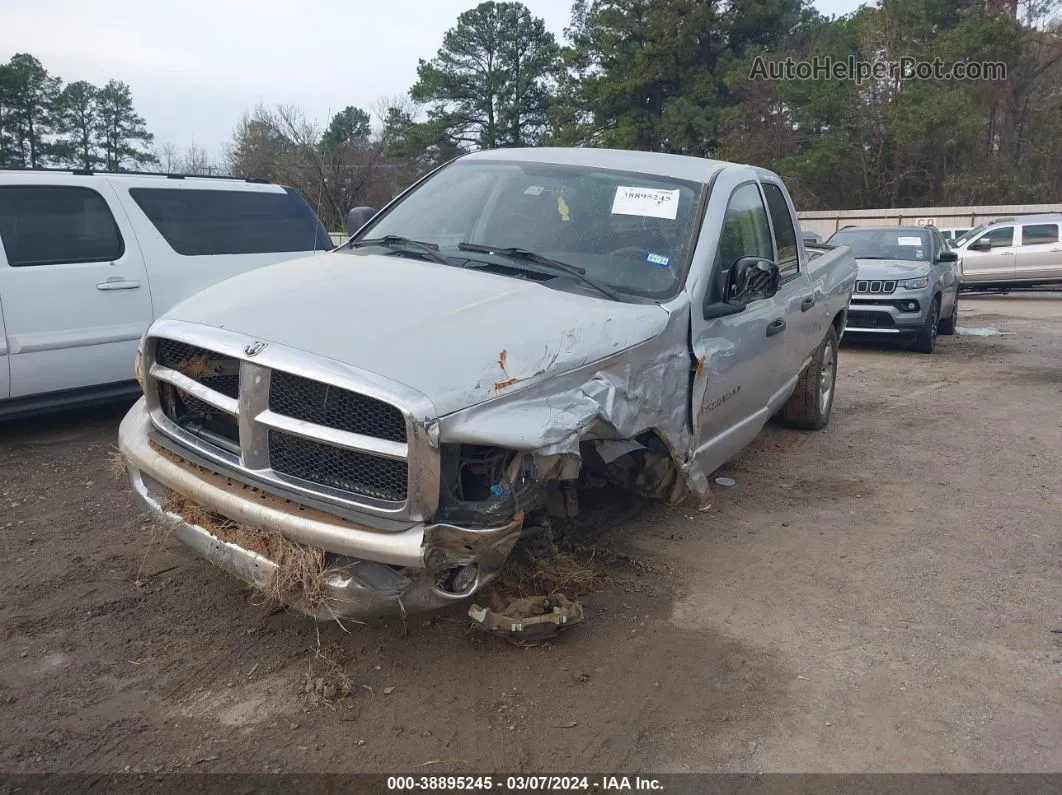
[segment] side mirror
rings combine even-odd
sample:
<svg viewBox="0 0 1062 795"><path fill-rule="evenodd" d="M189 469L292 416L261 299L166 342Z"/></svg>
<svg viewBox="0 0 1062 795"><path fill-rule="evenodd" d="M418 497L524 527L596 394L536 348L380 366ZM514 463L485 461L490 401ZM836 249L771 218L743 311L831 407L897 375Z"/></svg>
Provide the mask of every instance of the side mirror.
<svg viewBox="0 0 1062 795"><path fill-rule="evenodd" d="M941 263L953 263L958 261L958 253L952 250L944 250L939 253L937 261Z"/></svg>
<svg viewBox="0 0 1062 795"><path fill-rule="evenodd" d="M742 257L732 265L727 279L725 299L726 303L745 305L754 301L772 297L778 292L781 279L778 265L770 260L757 257Z"/></svg>
<svg viewBox="0 0 1062 795"><path fill-rule="evenodd" d="M362 206L356 207L350 210L347 217L347 231L349 235L353 235L371 219L376 213L374 208Z"/></svg>
<svg viewBox="0 0 1062 795"><path fill-rule="evenodd" d="M992 243L990 239L986 237L977 240L969 246L970 249L976 251L989 251L992 247Z"/></svg>

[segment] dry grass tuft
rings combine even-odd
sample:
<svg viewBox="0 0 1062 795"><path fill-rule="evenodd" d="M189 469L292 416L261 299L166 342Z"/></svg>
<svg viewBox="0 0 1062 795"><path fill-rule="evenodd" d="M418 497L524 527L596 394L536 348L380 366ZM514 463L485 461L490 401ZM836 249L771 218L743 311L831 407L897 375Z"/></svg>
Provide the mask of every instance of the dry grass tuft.
<svg viewBox="0 0 1062 795"><path fill-rule="evenodd" d="M177 367L183 374L195 380L199 380L213 372L213 364L210 357L206 355L200 355L185 360Z"/></svg>
<svg viewBox="0 0 1062 795"><path fill-rule="evenodd" d="M292 605L310 610L327 606L329 598L324 585L330 571L326 564L324 550L291 541L279 533L234 521L213 512L178 493L171 490L162 501L162 507L167 511L177 514L186 522L199 526L220 540L231 543L258 554L276 564L276 568L262 590L269 601Z"/></svg>
<svg viewBox="0 0 1062 795"><path fill-rule="evenodd" d="M114 480L119 481L123 479L127 476L128 472L127 466L124 458L119 450L115 450L110 453L110 458L109 469Z"/></svg>
<svg viewBox="0 0 1062 795"><path fill-rule="evenodd" d="M496 590L505 595L525 597L537 595L548 595L563 592L574 597L590 591L604 578L596 565L592 554L571 554L548 549L517 547L496 579Z"/></svg>
<svg viewBox="0 0 1062 795"><path fill-rule="evenodd" d="M324 651L319 646L308 663L303 690L305 697L311 706L327 705L331 706L336 702L354 694L356 686L351 677L347 674L346 669L350 661L348 655L339 651Z"/></svg>

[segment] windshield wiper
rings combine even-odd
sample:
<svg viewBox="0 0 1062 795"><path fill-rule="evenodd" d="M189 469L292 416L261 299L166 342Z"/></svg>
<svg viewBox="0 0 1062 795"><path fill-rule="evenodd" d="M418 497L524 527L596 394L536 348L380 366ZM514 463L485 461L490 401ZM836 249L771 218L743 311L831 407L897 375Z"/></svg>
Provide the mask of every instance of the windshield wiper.
<svg viewBox="0 0 1062 795"><path fill-rule="evenodd" d="M451 264L437 252L438 246L395 235L386 235L379 238L362 239L349 241L352 248L374 245L392 248L410 248L425 254L433 261L445 265Z"/></svg>
<svg viewBox="0 0 1062 795"><path fill-rule="evenodd" d="M583 268L553 259L529 250L518 247L497 247L466 242L458 244L458 250L501 255L514 259L530 261L538 265L557 270L569 275L595 289L615 301L624 302L623 298L613 289L588 276Z"/></svg>

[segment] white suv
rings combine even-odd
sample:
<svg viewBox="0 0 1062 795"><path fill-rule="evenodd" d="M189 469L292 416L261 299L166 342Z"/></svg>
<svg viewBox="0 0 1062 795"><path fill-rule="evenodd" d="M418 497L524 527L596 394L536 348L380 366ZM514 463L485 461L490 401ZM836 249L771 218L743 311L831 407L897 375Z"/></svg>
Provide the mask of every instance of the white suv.
<svg viewBox="0 0 1062 795"><path fill-rule="evenodd" d="M217 282L255 268L333 247L325 228L305 200L293 189L259 181L156 174L95 173L75 170L0 170L0 417L136 394L133 366L139 340L152 321L180 301Z"/></svg>

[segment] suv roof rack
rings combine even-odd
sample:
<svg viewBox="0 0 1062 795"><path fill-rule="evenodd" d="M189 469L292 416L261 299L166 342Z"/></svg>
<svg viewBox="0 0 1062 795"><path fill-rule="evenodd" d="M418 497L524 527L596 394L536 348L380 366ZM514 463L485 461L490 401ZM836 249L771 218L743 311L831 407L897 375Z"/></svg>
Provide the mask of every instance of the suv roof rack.
<svg viewBox="0 0 1062 795"><path fill-rule="evenodd" d="M204 175L149 171L116 171L87 169L68 167L42 167L32 168L10 167L0 167L0 172L61 173L83 176L105 175L122 176L147 176L164 177L168 179L206 179L240 181L255 184L272 184L269 180L261 178L246 178L228 175Z"/></svg>

